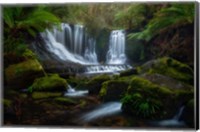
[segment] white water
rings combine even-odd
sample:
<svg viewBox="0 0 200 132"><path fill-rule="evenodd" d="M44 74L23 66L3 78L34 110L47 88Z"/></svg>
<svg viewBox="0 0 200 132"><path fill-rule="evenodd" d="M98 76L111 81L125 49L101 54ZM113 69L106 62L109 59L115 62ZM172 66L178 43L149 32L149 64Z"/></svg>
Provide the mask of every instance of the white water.
<svg viewBox="0 0 200 132"><path fill-rule="evenodd" d="M45 42L45 45L35 45L33 46L35 50L42 60L54 60L52 59L62 62L72 62L77 63L83 65L85 65L85 74L89 74L108 73L118 74L121 71L131 68L131 66L126 64L125 45L125 34L123 30L115 30L111 32L110 37L109 44L109 48L106 57L106 65L101 65L98 63L96 51L95 47L96 43L96 40L88 35L85 30L85 28L81 25L74 25L74 26L64 23L61 24L61 29L56 28L55 26L53 30L46 30L45 32L41 33L41 35Z"/></svg>
<svg viewBox="0 0 200 132"><path fill-rule="evenodd" d="M42 39L43 37L46 44L46 47L50 52L56 56L58 60L67 61L73 62L81 64L98 64L97 57L95 50L95 47L96 43L94 39L89 37L88 36L85 32L84 29L85 28L81 25L74 25L74 30L72 30L71 26L68 24L61 23L61 30L56 28L56 27L52 30L54 31L46 30L46 32L41 33Z"/></svg>
<svg viewBox="0 0 200 132"><path fill-rule="evenodd" d="M173 127L174 125L174 127L183 126L185 125L184 121L181 121L179 120L181 116L184 109L184 107L181 107L177 113L172 119L164 120L156 122L153 122L153 124L157 124L156 125L169 127L169 126Z"/></svg>
<svg viewBox="0 0 200 132"><path fill-rule="evenodd" d="M107 53L106 60L107 58L106 63L109 64L125 64L126 60L125 49L125 35L124 30L115 30L111 32L110 36L109 45L109 49Z"/></svg>
<svg viewBox="0 0 200 132"><path fill-rule="evenodd" d="M76 90L69 85L68 84L68 88L66 94L65 92L65 96L74 97L79 97L86 96L88 94L88 90Z"/></svg>
<svg viewBox="0 0 200 132"><path fill-rule="evenodd" d="M119 113L121 112L121 108L122 104L119 102L108 102L110 103L106 103L99 106L99 107L92 111L87 113L83 116L82 115L81 120L86 122L91 121L95 119L103 117L108 116Z"/></svg>
<svg viewBox="0 0 200 132"><path fill-rule="evenodd" d="M89 66L86 68L86 72L87 74L102 73L118 73L120 71L126 70L132 68L130 65L97 65L95 66Z"/></svg>

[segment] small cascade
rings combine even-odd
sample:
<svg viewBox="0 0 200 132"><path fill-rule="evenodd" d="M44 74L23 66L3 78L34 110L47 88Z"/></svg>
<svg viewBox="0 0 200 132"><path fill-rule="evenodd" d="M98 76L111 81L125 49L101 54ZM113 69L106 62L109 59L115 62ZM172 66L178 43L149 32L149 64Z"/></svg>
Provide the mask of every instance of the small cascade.
<svg viewBox="0 0 200 132"><path fill-rule="evenodd" d="M106 63L109 64L125 64L126 60L125 49L125 34L124 30L115 30L111 32L110 36L109 45L109 49L107 53L106 59Z"/></svg>
<svg viewBox="0 0 200 132"><path fill-rule="evenodd" d="M85 65L92 64L98 64L97 57L95 49L96 42L93 38L89 37L85 31L84 27L81 25L74 25L73 27L68 24L62 23L61 25L61 29L59 29L56 27L51 31L47 29L45 32L41 33L41 35L45 42L45 46L52 55L53 53L57 60L74 62L77 63ZM40 57L42 58L44 55Z"/></svg>
<svg viewBox="0 0 200 132"><path fill-rule="evenodd" d="M88 90L76 90L69 85L68 86L67 92L63 95L70 97L82 97L87 95L88 94Z"/></svg>
<svg viewBox="0 0 200 132"><path fill-rule="evenodd" d="M108 116L122 112L121 111L121 106L123 105L119 102L108 102L110 103L106 103L101 105L94 110L85 114L85 115L81 117L81 120L85 122L88 122L93 120L99 118L103 117Z"/></svg>
<svg viewBox="0 0 200 132"><path fill-rule="evenodd" d="M182 106L177 113L172 119L165 120L153 122L152 124L157 126L158 124L158 126L173 127L180 127L185 126L185 125L184 121L180 121L180 118L185 107L183 106Z"/></svg>
<svg viewBox="0 0 200 132"><path fill-rule="evenodd" d="M133 68L129 65L95 65L93 66L87 66L86 71L85 73L89 74L104 73L120 73L118 72L125 70Z"/></svg>

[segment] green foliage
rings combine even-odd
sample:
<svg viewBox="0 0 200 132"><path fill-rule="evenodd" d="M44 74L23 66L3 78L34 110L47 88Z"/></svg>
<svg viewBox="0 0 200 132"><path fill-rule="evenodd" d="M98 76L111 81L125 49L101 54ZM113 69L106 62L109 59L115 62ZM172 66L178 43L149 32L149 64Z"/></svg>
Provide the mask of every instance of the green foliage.
<svg viewBox="0 0 200 132"><path fill-rule="evenodd" d="M15 7L9 6L5 6L3 9L3 13L4 31L4 46L5 52L15 51L15 50L19 51L24 49L24 44L31 38L35 37L37 33L41 32L48 28L52 27L52 25L56 25L60 22L58 18L51 13L45 10L41 7L35 6L37 7L27 7L19 6Z"/></svg>
<svg viewBox="0 0 200 132"><path fill-rule="evenodd" d="M124 6L123 9L118 11L115 15L115 20L114 18L115 22L117 22L120 26L121 24L121 27L128 29L132 29L132 28L141 26L142 23L145 19L145 14L147 9L145 5L146 4L131 4L128 6Z"/></svg>
<svg viewBox="0 0 200 132"><path fill-rule="evenodd" d="M158 11L156 12L154 16L149 22L146 26L144 30L140 32L134 33L129 34L129 38L133 38L140 39L147 41L148 41L153 37L161 32L162 32L169 28L169 27L176 26L181 26L187 24L193 23L194 21L194 3L174 3L174 4L162 8Z"/></svg>
<svg viewBox="0 0 200 132"><path fill-rule="evenodd" d="M133 113L138 116L140 117L147 118L154 118L159 112L162 108L162 106L161 102L150 97L146 98L144 97L139 93L134 93L134 94L123 96L125 97L121 100L123 104L123 107L127 107L128 105L129 109L129 113L130 111L133 115Z"/></svg>

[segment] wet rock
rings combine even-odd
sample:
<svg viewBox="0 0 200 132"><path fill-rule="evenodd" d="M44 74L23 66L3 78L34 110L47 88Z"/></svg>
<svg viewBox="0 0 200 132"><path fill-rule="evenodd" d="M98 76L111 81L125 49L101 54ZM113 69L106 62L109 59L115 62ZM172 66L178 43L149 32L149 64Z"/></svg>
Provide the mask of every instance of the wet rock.
<svg viewBox="0 0 200 132"><path fill-rule="evenodd" d="M177 80L184 82L184 83L193 84L193 78L194 74L192 69L187 65L171 58L167 57L165 57L158 59L149 61L144 64L140 67L137 68L139 73L139 74L148 73L156 73L161 74L167 76L168 76Z"/></svg>
<svg viewBox="0 0 200 132"><path fill-rule="evenodd" d="M35 79L39 77L44 76L43 68L42 67L38 61L34 59L29 60L25 61L24 61L20 63L11 65L7 68L5 70L5 80L7 85L12 88L18 89L22 89L26 88L32 84Z"/></svg>
<svg viewBox="0 0 200 132"><path fill-rule="evenodd" d="M125 93L127 89L129 84L128 85L127 81L119 80L110 80L112 81L107 81L102 84L102 88L101 89L99 95L101 98L102 99L105 101L113 101L120 100Z"/></svg>
<svg viewBox="0 0 200 132"><path fill-rule="evenodd" d="M120 72L120 77L134 75L138 73L138 72L136 68L131 68L133 69L130 69Z"/></svg>
<svg viewBox="0 0 200 132"><path fill-rule="evenodd" d="M52 74L44 77L42 77L35 79L34 83L29 87L29 91L65 91L67 86L67 81L64 79L60 77L56 74Z"/></svg>
<svg viewBox="0 0 200 132"><path fill-rule="evenodd" d="M106 75L101 75L94 77L87 83L86 84L87 88L88 86L89 94L98 94L102 86L102 83L111 79L110 76Z"/></svg>
<svg viewBox="0 0 200 132"><path fill-rule="evenodd" d="M168 85L160 85L152 82L144 78L134 76L136 77L133 77L126 94L123 98L122 101L122 108L125 113L128 113L140 118L145 118L149 119L150 118L163 119L172 118L176 112L178 108L187 101L192 98L193 90L180 89L170 88L166 86Z"/></svg>

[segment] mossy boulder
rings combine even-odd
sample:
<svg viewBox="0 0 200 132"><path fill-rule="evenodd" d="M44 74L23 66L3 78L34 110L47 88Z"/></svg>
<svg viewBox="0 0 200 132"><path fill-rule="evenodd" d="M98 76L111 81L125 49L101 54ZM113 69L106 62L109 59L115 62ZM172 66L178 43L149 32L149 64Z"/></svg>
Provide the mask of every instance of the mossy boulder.
<svg viewBox="0 0 200 132"><path fill-rule="evenodd" d="M119 80L109 80L111 81L107 81L103 83L99 94L100 98L104 100L105 101L113 101L120 100L127 90L128 86L129 85L127 81Z"/></svg>
<svg viewBox="0 0 200 132"><path fill-rule="evenodd" d="M88 86L89 94L99 94L100 90L102 86L102 83L111 79L112 78L108 75L101 75L93 77L90 81L86 83L87 88Z"/></svg>
<svg viewBox="0 0 200 132"><path fill-rule="evenodd" d="M32 98L35 99L42 99L53 98L62 96L62 93L60 92L33 92L32 94Z"/></svg>
<svg viewBox="0 0 200 132"><path fill-rule="evenodd" d="M133 68L120 72L120 77L127 76L129 76L134 75L138 73L136 68Z"/></svg>
<svg viewBox="0 0 200 132"><path fill-rule="evenodd" d="M77 101L74 100L66 97L58 97L53 100L60 104L67 105L72 105L77 104Z"/></svg>
<svg viewBox="0 0 200 132"><path fill-rule="evenodd" d="M60 75L56 74L53 74L51 75L47 75L49 76L42 77L35 79L33 84L29 87L29 91L65 91L67 86L67 81L64 79L58 76Z"/></svg>
<svg viewBox="0 0 200 132"><path fill-rule="evenodd" d="M178 89L183 90L192 90L194 89L193 86L183 82L177 80L168 76L167 76L160 74L156 73L148 74L150 73L146 73L140 76L152 82L153 83L158 84L156 85L162 86L173 89L178 90Z"/></svg>
<svg viewBox="0 0 200 132"><path fill-rule="evenodd" d="M193 78L194 74L192 69L187 65L176 60L168 57L164 57L159 59L149 61L141 66L137 68L139 73L141 74L144 73L156 73L171 77L172 78L176 79L185 83L192 84L193 84Z"/></svg>
<svg viewBox="0 0 200 132"><path fill-rule="evenodd" d="M155 84L148 80L144 78L134 76L136 77L133 77L127 91L126 95L123 97L122 102L122 109L124 112L132 114L140 118L158 118L158 119L162 118L171 117L176 111L175 104L176 97L176 93L169 88ZM171 109L172 107L175 108L175 109Z"/></svg>
<svg viewBox="0 0 200 132"><path fill-rule="evenodd" d="M18 89L22 89L26 88L32 84L35 79L39 77L44 76L43 68L42 67L38 61L34 59L29 59L31 60L24 61L20 63L11 65L5 69L5 83L10 87Z"/></svg>

